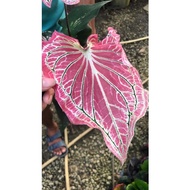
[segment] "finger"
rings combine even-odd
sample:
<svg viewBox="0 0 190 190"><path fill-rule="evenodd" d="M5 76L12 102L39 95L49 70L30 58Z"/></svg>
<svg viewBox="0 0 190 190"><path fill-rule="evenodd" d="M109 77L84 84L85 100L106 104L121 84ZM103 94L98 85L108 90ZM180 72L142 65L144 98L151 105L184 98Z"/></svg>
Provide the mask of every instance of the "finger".
<svg viewBox="0 0 190 190"><path fill-rule="evenodd" d="M54 79L50 78L42 77L42 91L45 91L52 87L56 84Z"/></svg>
<svg viewBox="0 0 190 190"><path fill-rule="evenodd" d="M54 93L54 90L55 89L51 88L45 92L42 99L44 103L50 105L52 101Z"/></svg>

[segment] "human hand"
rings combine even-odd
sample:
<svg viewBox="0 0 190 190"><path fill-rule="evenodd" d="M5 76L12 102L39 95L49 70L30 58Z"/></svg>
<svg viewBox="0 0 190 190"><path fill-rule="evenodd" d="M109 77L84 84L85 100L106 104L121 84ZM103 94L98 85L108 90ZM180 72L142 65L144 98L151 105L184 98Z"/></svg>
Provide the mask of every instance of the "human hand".
<svg viewBox="0 0 190 190"><path fill-rule="evenodd" d="M42 77L42 90L43 94L42 99L42 111L48 106L46 105L50 105L52 101L54 93L54 91L53 87L55 84L55 80L51 78Z"/></svg>

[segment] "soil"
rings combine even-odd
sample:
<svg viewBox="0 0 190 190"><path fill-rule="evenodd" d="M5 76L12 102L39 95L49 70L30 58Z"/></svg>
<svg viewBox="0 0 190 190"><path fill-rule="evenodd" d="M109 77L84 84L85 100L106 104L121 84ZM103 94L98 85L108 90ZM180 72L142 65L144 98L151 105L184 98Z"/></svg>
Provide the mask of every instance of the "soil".
<svg viewBox="0 0 190 190"><path fill-rule="evenodd" d="M95 168L84 169L88 167L84 161L89 155L93 155L92 160L96 156L92 151L96 152L102 159L106 159L102 162L110 161L111 158L107 159L109 152L106 147L101 134L98 130L93 129L91 132L78 141L73 147L69 148L69 163L70 183L71 189L84 190L104 189L107 190L112 182L110 176L112 171L111 167L107 170L107 174L105 182L101 183L104 170L100 171L97 171L97 180L91 180L89 173L93 170L97 170L98 166ZM96 19L96 29L101 41L107 34L107 28L112 27L117 30L118 34L120 34L121 41L126 41L148 36L148 11L144 10L144 7L148 4L148 0L131 0L130 4L127 8L121 9L117 9L111 6L108 6L101 9ZM139 72L142 82L148 78L148 40L143 40L134 43L124 44L123 47L130 62ZM52 189L61 190L65 189L64 166L64 160L58 159L54 163L44 168L42 174L42 185L44 190ZM137 122L135 130L135 135L129 149L127 163L133 156L140 157L140 149L143 145L148 143L148 110L146 115ZM86 126L68 126L68 137L70 142L89 127ZM45 141L45 135L43 132L42 145L42 161L43 163L54 156L47 151L47 145ZM114 162L116 174L117 174L122 167L116 157ZM53 104L52 109L54 113L55 120L59 123L61 123L56 113ZM86 175L85 179L80 179L82 170ZM88 155L85 155L76 155L79 150ZM146 82L143 87L148 90L148 82ZM104 153L100 154L100 146L102 145L101 149L105 149ZM109 166L106 163L103 167ZM76 175L73 174L75 168ZM78 182L76 176L79 176ZM54 178L50 178L51 174ZM91 146L92 141L94 146ZM96 143L93 142L93 138ZM98 186L100 188L94 188ZM92 183L92 185L88 185Z"/></svg>

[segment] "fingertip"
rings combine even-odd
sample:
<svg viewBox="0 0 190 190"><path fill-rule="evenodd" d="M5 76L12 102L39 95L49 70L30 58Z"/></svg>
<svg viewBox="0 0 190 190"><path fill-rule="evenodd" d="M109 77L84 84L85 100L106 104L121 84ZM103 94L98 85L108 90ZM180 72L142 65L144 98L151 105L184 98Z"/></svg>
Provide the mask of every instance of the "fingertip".
<svg viewBox="0 0 190 190"><path fill-rule="evenodd" d="M52 87L56 84L55 80L52 78L50 78L42 77L42 91L46 91L48 89Z"/></svg>

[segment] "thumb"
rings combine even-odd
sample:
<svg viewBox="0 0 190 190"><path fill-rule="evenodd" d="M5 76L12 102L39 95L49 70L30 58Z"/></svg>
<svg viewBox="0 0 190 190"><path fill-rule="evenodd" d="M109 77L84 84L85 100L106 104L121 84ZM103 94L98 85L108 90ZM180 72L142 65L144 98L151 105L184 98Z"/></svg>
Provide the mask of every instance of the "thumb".
<svg viewBox="0 0 190 190"><path fill-rule="evenodd" d="M52 78L50 78L42 77L42 91L45 91L52 87L56 84L54 79Z"/></svg>

